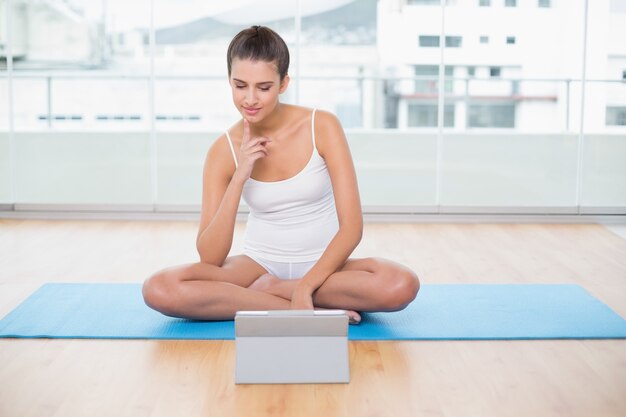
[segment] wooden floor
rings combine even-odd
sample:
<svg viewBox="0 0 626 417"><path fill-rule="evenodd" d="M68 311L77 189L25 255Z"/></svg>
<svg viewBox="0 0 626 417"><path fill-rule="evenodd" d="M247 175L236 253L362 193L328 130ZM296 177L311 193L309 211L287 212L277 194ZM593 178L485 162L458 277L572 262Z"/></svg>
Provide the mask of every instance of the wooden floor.
<svg viewBox="0 0 626 417"><path fill-rule="evenodd" d="M9 340L0 338L0 417L55 416L246 416L538 416L626 416L626 340L516 341L350 342L351 383L347 385L235 386L234 381L234 341ZM626 241L599 225L529 225L419 224L401 225L367 224L364 238L354 256L384 256L411 266L425 283L579 283L626 318ZM140 282L154 271L168 265L195 261L195 223L182 222L48 221L0 220L0 317L7 313L43 282ZM238 226L233 250L240 250L242 227Z"/></svg>

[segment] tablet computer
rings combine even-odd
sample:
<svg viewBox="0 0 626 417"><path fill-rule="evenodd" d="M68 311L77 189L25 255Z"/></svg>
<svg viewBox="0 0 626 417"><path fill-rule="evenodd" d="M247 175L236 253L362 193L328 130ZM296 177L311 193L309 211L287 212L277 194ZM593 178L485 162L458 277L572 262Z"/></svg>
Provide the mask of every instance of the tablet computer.
<svg viewBox="0 0 626 417"><path fill-rule="evenodd" d="M274 311L239 311L235 317L236 353L235 383L349 383L348 330L348 314L343 310L276 310Z"/></svg>

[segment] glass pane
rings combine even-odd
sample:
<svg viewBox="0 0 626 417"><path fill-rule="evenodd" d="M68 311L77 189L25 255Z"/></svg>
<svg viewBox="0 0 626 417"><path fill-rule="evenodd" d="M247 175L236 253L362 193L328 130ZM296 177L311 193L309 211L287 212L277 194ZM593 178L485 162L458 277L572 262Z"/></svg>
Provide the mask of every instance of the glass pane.
<svg viewBox="0 0 626 417"><path fill-rule="evenodd" d="M576 131L575 126L571 126L572 114L576 111L571 104L572 94L579 90L579 83L574 83L569 80L546 81L524 80L519 80L512 94L515 99L515 118L517 131L532 132L551 132Z"/></svg>
<svg viewBox="0 0 626 417"><path fill-rule="evenodd" d="M316 45L325 47L332 46L339 47L343 46L356 45L375 48L377 39L377 0L365 0L357 1L343 0L333 1L301 0L302 20L302 28L301 39L304 45ZM333 61L328 58L318 64L321 68L325 62L334 66L339 63ZM306 56L306 50L302 50L302 55Z"/></svg>
<svg viewBox="0 0 626 417"><path fill-rule="evenodd" d="M383 206L387 207L398 206L435 206L435 194L436 174L435 170L436 152L436 135L425 133L412 133L388 130L375 130L370 132L356 131L348 131L347 135L355 164L359 185L362 204L366 206Z"/></svg>
<svg viewBox="0 0 626 417"><path fill-rule="evenodd" d="M358 128L363 126L363 116L362 101L365 90L362 82L356 79L335 80L331 78L310 79L306 78L300 82L301 90L301 94L300 101L307 107L324 109L333 112L340 120L344 129L353 128Z"/></svg>
<svg viewBox="0 0 626 417"><path fill-rule="evenodd" d="M3 131L7 131L9 127L9 90L7 72L3 70L0 70L0 129Z"/></svg>
<svg viewBox="0 0 626 417"><path fill-rule="evenodd" d="M504 103L490 104L482 104L480 103L470 104L468 111L469 112L468 127L497 128L513 128L515 121L515 103L509 102Z"/></svg>
<svg viewBox="0 0 626 417"><path fill-rule="evenodd" d="M193 8L182 7L178 1L155 1L156 51L155 112L158 150L157 201L163 204L199 204L202 162L212 141L240 117L234 108L226 78L225 52L229 41L242 28L261 22L279 31L292 50L292 84L281 100L334 111L346 127L356 164L365 205L434 205L438 87L439 47L420 47L420 39L439 38L441 11L438 1L412 1L384 4L375 0L323 2L302 0L301 50L295 51L294 1L286 7L238 2L205 2ZM581 66L584 1L562 2L539 1L521 6L508 1L483 8L478 0L446 1L444 132L440 204L454 206L573 206L576 202L578 129L581 125ZM92 2L64 1L63 6L31 0L18 3L12 21L20 36L15 36L14 110L17 202L149 204L152 200L149 73L151 61L148 38L149 0ZM626 173L623 162L626 123L625 50L626 9L620 1L589 3L584 155L581 197L582 206L623 207L626 203ZM8 194L8 135L0 134L0 203ZM504 30L468 25L467 21L484 21L487 12ZM0 102L0 129L8 129L7 101ZM6 78L0 78L0 97L8 97ZM412 129L392 133L384 128ZM296 77L296 56L299 60L300 77Z"/></svg>
<svg viewBox="0 0 626 417"><path fill-rule="evenodd" d="M326 109L335 113L339 118L345 128L360 127L375 127L381 124L377 116L379 94L374 90L383 86L368 77L376 76L379 66L377 51L377 0L368 0L353 2L344 0L335 2L320 2L313 0L303 0L301 6L303 11L301 41L302 46L299 54L301 79L292 80L290 88L293 99L303 106Z"/></svg>
<svg viewBox="0 0 626 417"><path fill-rule="evenodd" d="M626 134L598 133L587 133L585 137L583 178L581 196L581 205L595 207L626 207L626 150Z"/></svg>
<svg viewBox="0 0 626 417"><path fill-rule="evenodd" d="M33 0L13 1L12 16L12 47L14 58L14 67L15 71L40 70L79 70L101 68L107 64L106 36L104 32L106 11L103 7L106 3L102 1L89 1L65 0L63 4Z"/></svg>
<svg viewBox="0 0 626 417"><path fill-rule="evenodd" d="M148 133L112 132L16 132L16 203L56 204L147 204L151 203L150 174L150 142Z"/></svg>
<svg viewBox="0 0 626 417"><path fill-rule="evenodd" d="M8 106L8 82L6 78L0 78L0 102L0 204L5 204L12 203L11 198L11 187L10 156L10 152L8 128L9 123L8 122L9 115Z"/></svg>
<svg viewBox="0 0 626 417"><path fill-rule="evenodd" d="M613 126L626 126L626 106L606 106L606 127Z"/></svg>
<svg viewBox="0 0 626 417"><path fill-rule="evenodd" d="M575 201L577 148L577 134L513 134L489 133L484 131L480 133L448 133L444 136L443 155L445 159L442 183L442 205L455 206L489 206L550 207L573 206Z"/></svg>
<svg viewBox="0 0 626 417"><path fill-rule="evenodd" d="M560 4L550 8L530 7L494 7L487 10L474 1L468 0L446 6L446 32L464 39L459 49L446 49L444 57L447 65L454 66L453 76L447 77L454 87L446 90L445 104L454 108L454 126L445 125L442 151L441 204L445 206L548 207L558 211L576 205L577 157L576 121L580 112L575 101L576 88L574 80L581 77L582 36L584 5L582 0ZM477 20L487 12L505 31L495 31L487 27L477 29L466 24L468 20ZM481 37L488 38L489 42L481 44ZM572 133L567 135L568 125Z"/></svg>
<svg viewBox="0 0 626 417"><path fill-rule="evenodd" d="M214 140L221 135L223 131L184 132L186 133L161 131L157 134L158 144L158 203L162 205L189 205L199 208L201 204L202 188L202 175L204 162L207 152Z"/></svg>
<svg viewBox="0 0 626 417"><path fill-rule="evenodd" d="M438 104L434 102L430 104L416 103L408 103L408 127L431 127L436 128L438 125ZM444 127L453 127L455 118L455 106L446 104L444 107Z"/></svg>
<svg viewBox="0 0 626 417"><path fill-rule="evenodd" d="M595 207L621 207L623 211L626 206L626 87L623 78L626 67L626 49L623 40L626 35L626 4L622 1L612 1L607 3L589 2L589 20L587 40L587 82L585 92L584 148L583 179L581 194L581 205Z"/></svg>
<svg viewBox="0 0 626 417"><path fill-rule="evenodd" d="M55 79L52 84L52 98L51 102L52 120L52 127L67 130L99 129L107 131L117 130L132 131L146 131L150 128L149 113L149 84L147 75L129 78L118 76L112 78L84 77L79 76Z"/></svg>
<svg viewBox="0 0 626 417"><path fill-rule="evenodd" d="M382 50L376 44L381 32L377 32L377 6L375 1L367 0L346 4L324 13L303 18L302 27L303 46L300 53L302 78L300 85L300 103L305 106L323 108L333 112L338 116L346 130L358 177L362 204L366 207L380 206L384 207L430 205L434 204L434 164L436 139L434 135L417 135L378 129L365 132L357 128L397 127L399 114L398 99L406 87L412 95L415 81L412 66L408 75L392 65L388 68L389 72L408 77L404 80L391 78L381 79L374 77L380 70L379 54ZM313 0L304 2L312 8Z"/></svg>
<svg viewBox="0 0 626 417"><path fill-rule="evenodd" d="M440 39L438 35L420 35L419 38L419 46L422 47L439 47L440 43Z"/></svg>
<svg viewBox="0 0 626 417"><path fill-rule="evenodd" d="M216 77L197 77L190 76L169 78L165 77L158 78L155 83L155 111L157 131L180 131L184 132L191 131L223 130L229 127L240 117L232 102L231 91L226 75Z"/></svg>
<svg viewBox="0 0 626 417"><path fill-rule="evenodd" d="M149 60L147 35L150 0L142 0L129 3L118 0L103 2L66 1L61 5L49 2L22 1L14 20L20 34L15 40L16 57L14 90L16 142L15 176L16 203L71 204L151 204L149 120L149 101L148 78Z"/></svg>
<svg viewBox="0 0 626 417"><path fill-rule="evenodd" d="M32 76L18 72L15 72L13 80L13 98L14 126L17 131L24 130L48 128L48 90L52 77L44 76Z"/></svg>
<svg viewBox="0 0 626 417"><path fill-rule="evenodd" d="M155 4L156 46L155 69L157 75L155 97L157 131L168 130L202 130L211 129L219 131L227 128L240 117L232 101L227 75L226 53L230 41L239 31L259 22L259 16L263 15L269 17L261 23L276 30L293 50L294 28L295 3L281 7L269 4L233 3L229 5L216 2L202 2L193 8L180 7L179 1L162 1Z"/></svg>
<svg viewBox="0 0 626 417"><path fill-rule="evenodd" d="M11 198L11 177L9 136L7 132L3 131L0 134L0 204L7 204L12 203Z"/></svg>
<svg viewBox="0 0 626 417"><path fill-rule="evenodd" d="M445 46L448 48L460 48L462 45L462 37L460 36L446 36L445 39Z"/></svg>

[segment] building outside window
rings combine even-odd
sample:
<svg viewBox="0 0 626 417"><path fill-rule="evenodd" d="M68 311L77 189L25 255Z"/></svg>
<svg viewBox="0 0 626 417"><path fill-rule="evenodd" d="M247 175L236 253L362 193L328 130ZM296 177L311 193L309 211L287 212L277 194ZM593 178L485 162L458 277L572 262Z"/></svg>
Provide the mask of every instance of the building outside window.
<svg viewBox="0 0 626 417"><path fill-rule="evenodd" d="M419 38L419 46L422 47L439 47L440 43L439 40L439 36L424 35L420 35Z"/></svg>
<svg viewBox="0 0 626 417"><path fill-rule="evenodd" d="M515 128L515 103L491 104L473 103L469 105L468 112L468 127L473 128Z"/></svg>
<svg viewBox="0 0 626 417"><path fill-rule="evenodd" d="M415 82L415 93L425 94L423 93L432 94L438 94L438 89L437 82L438 78L439 68L437 65L419 65L415 67L415 76L419 78ZM447 93L451 93L453 88L452 80L448 79L453 76L454 70L454 66L446 66L444 69L444 76L446 79L444 86L444 91Z"/></svg>
<svg viewBox="0 0 626 417"><path fill-rule="evenodd" d="M419 35L419 47L440 47L439 36L433 35ZM462 44L462 36L445 36L445 47L459 48Z"/></svg>
<svg viewBox="0 0 626 417"><path fill-rule="evenodd" d="M458 48L462 46L462 37L460 36L446 36L445 39L445 46L447 47Z"/></svg>
<svg viewBox="0 0 626 417"><path fill-rule="evenodd" d="M626 107L611 106L607 106L606 111L606 126L626 126Z"/></svg>
<svg viewBox="0 0 626 417"><path fill-rule="evenodd" d="M408 127L438 127L438 110L436 101L429 104L425 103L408 103ZM444 127L454 127L455 106L452 104L444 106Z"/></svg>
<svg viewBox="0 0 626 417"><path fill-rule="evenodd" d="M409 5L417 5L421 6L424 5L428 6L432 5L434 6L436 5L440 5L440 0L408 0L407 3Z"/></svg>
<svg viewBox="0 0 626 417"><path fill-rule="evenodd" d="M16 33L11 43L14 58L11 76L4 75L7 42L0 33L0 129L9 130L9 120L20 148L18 161L0 147L0 169L13 161L18 173L17 198L10 197L10 177L0 173L0 203L148 204L196 204L201 186L199 173L207 139L241 117L233 107L224 105L231 92L225 78L224 54L230 40L241 28L260 22L279 31L293 54L292 83L282 101L332 110L355 138L363 131L382 128L436 127L438 111L444 114L443 125L455 129L442 135L466 135L468 140L483 140L471 128L504 128L548 138L577 132L583 113L586 131L622 135L626 128L626 88L625 43L619 42L625 10L622 1L588 2L592 23L589 27L588 69L584 111L580 112L580 68L585 2L519 2L510 0L484 1L445 1L452 6L441 15L439 0L370 0L325 2L301 0L301 26L295 27L295 1L286 6L254 5L261 12L274 7L274 13L245 15L254 3L234 2L230 5L192 0L194 6L146 0L56 1L23 0L0 3L0 23L10 18ZM83 161L92 161L93 149L98 149L97 158L113 161L106 176L82 171ZM444 55L444 106L438 110L440 47L457 48ZM57 152L65 148L65 129L81 135L81 146L73 154ZM56 167L61 167L71 178L62 189L47 181ZM372 141L371 146L355 139L357 153L370 149L372 161L380 157L377 146L389 145ZM56 155L46 167L32 175L28 167L39 163L41 154ZM42 137L43 148L26 146L33 129ZM105 194L94 191L107 188L111 178L126 186ZM86 188L82 182L91 178L102 188ZM445 19L443 46L440 38L441 18ZM10 90L13 98L10 115L6 103ZM432 132L411 132L417 136L432 136ZM153 139L156 152L147 154ZM417 197L407 197L406 203L414 204ZM150 177L158 186L151 192ZM152 163L158 173L149 176ZM104 131L106 135L92 135L92 131ZM366 133L364 137L377 137L379 133ZM522 44L524 53L514 53ZM10 2L12 15L5 14Z"/></svg>

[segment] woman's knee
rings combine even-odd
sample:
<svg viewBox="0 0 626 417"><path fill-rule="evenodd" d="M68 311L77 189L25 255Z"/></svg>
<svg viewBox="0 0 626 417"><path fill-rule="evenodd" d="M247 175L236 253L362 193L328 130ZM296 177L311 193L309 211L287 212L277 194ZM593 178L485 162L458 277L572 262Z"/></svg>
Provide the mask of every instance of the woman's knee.
<svg viewBox="0 0 626 417"><path fill-rule="evenodd" d="M382 309L389 311L395 311L403 309L416 298L420 288L420 282L418 277L415 272L403 266L384 262L381 262L381 266L379 270L379 281L382 287L380 292L381 296Z"/></svg>
<svg viewBox="0 0 626 417"><path fill-rule="evenodd" d="M162 270L149 277L143 284L142 293L144 301L147 306L168 316L175 316L177 308L178 288L181 284L181 271Z"/></svg>

